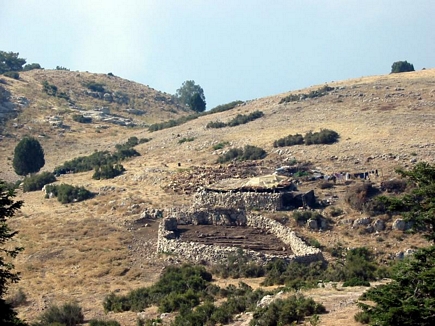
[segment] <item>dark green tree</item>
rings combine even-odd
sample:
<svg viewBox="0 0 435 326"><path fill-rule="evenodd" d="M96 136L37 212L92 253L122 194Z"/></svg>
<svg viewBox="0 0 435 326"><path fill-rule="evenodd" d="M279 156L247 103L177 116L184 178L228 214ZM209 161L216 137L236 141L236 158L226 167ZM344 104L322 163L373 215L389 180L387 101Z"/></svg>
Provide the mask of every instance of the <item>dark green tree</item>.
<svg viewBox="0 0 435 326"><path fill-rule="evenodd" d="M23 66L26 62L26 60L22 58L19 58L19 53L9 52L0 51L0 74L11 71L21 71L23 68Z"/></svg>
<svg viewBox="0 0 435 326"><path fill-rule="evenodd" d="M396 61L398 62L394 62L391 69L391 73L397 73L406 72L415 71L413 64L409 63L406 61Z"/></svg>
<svg viewBox="0 0 435 326"><path fill-rule="evenodd" d="M193 110L198 109L202 109L202 111L196 111L201 112L205 110L205 100L204 91L201 86L197 85L193 80L188 80L183 82L182 86L176 91L175 97L184 105L188 107ZM203 103L199 103L199 99L194 99L194 97L198 97L198 94ZM193 103L196 106L192 106Z"/></svg>
<svg viewBox="0 0 435 326"><path fill-rule="evenodd" d="M193 111L198 112L204 112L206 108L206 103L199 93L195 93L191 98L190 101L189 106Z"/></svg>
<svg viewBox="0 0 435 326"><path fill-rule="evenodd" d="M414 186L413 190L400 198L382 197L381 200L390 213L400 213L409 221L414 222L414 228L422 232L431 243L429 247L420 249L412 256L406 259L398 265L392 274L392 282L369 290L361 299L374 301L376 305L370 305L360 302L360 306L368 317L370 325L435 325L435 319L435 206L435 166L422 162L409 171L401 170L396 171L401 175L409 180Z"/></svg>
<svg viewBox="0 0 435 326"><path fill-rule="evenodd" d="M23 67L23 71L28 71L36 69L42 69L42 68L39 63L33 63L31 64L27 64Z"/></svg>
<svg viewBox="0 0 435 326"><path fill-rule="evenodd" d="M13 163L13 167L15 171L18 175L24 176L30 173L35 173L39 171L45 164L44 153L43 149L38 140L32 137L24 137L18 144L15 148L14 153Z"/></svg>
<svg viewBox="0 0 435 326"><path fill-rule="evenodd" d="M23 248L6 246L5 243L11 240L18 232L9 229L7 222L16 212L22 206L23 202L21 201L13 201L12 199L15 195L14 191L7 186L1 179L0 182L0 325L8 326L11 325L26 325L16 317L17 315L10 304L6 303L3 297L7 291L9 284L17 282L19 278L17 273L13 272L14 265L9 260L15 257Z"/></svg>

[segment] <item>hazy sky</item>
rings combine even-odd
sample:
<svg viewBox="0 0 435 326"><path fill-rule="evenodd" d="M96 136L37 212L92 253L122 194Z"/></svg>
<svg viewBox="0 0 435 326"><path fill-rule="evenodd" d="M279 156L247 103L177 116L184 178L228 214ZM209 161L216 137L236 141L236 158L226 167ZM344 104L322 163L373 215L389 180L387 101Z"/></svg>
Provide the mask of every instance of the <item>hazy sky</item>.
<svg viewBox="0 0 435 326"><path fill-rule="evenodd" d="M393 61L406 60L414 64L416 70L435 67L435 0L429 0L252 0L14 0L0 0L0 50L17 52L30 63L36 62L46 69L52 69L59 65L73 70L103 73L111 72L118 76L148 85L158 90L173 94L185 80L193 80L203 87L208 108L235 100L248 100L332 81L371 75L389 74Z"/></svg>

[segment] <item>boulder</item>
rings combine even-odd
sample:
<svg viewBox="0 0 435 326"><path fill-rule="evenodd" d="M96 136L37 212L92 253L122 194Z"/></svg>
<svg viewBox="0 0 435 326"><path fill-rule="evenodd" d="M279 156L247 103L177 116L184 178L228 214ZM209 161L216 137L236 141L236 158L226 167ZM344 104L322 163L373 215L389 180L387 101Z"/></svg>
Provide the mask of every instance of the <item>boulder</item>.
<svg viewBox="0 0 435 326"><path fill-rule="evenodd" d="M168 231L176 231L177 229L177 219L175 218L167 218L163 220L164 222L164 229Z"/></svg>
<svg viewBox="0 0 435 326"><path fill-rule="evenodd" d="M380 232L380 231L384 231L385 229L385 223L384 221L380 219L375 219L377 220L373 221L372 225L375 231Z"/></svg>

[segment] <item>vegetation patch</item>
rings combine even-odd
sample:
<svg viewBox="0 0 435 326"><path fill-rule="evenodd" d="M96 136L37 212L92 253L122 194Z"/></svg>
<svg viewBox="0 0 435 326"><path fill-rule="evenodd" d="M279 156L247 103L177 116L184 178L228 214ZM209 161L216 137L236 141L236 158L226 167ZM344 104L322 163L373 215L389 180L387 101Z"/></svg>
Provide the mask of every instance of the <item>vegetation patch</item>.
<svg viewBox="0 0 435 326"><path fill-rule="evenodd" d="M274 141L273 147L282 147L298 145L305 144L305 145L322 144L332 144L338 141L339 137L338 133L332 130L327 129L323 129L319 132L310 132L306 133L304 137L301 134L289 135Z"/></svg>
<svg viewBox="0 0 435 326"><path fill-rule="evenodd" d="M257 110L247 115L243 115L239 114L234 118L227 123L222 122L218 121L213 122L209 122L206 127L209 128L221 128L229 126L229 127L233 127L253 121L260 118L264 116L263 112Z"/></svg>
<svg viewBox="0 0 435 326"><path fill-rule="evenodd" d="M177 141L179 142L177 143L182 144L186 142L191 142L195 140L195 138L193 137L184 137L181 139Z"/></svg>
<svg viewBox="0 0 435 326"><path fill-rule="evenodd" d="M74 114L72 117L73 120L80 123L92 123L92 118L90 117L86 117L80 114Z"/></svg>
<svg viewBox="0 0 435 326"><path fill-rule="evenodd" d="M67 184L63 184L59 185L46 185L46 198L50 198L50 194L58 198L56 199L63 204L82 201L88 199L93 198L94 194L82 186L80 187L74 186Z"/></svg>
<svg viewBox="0 0 435 326"><path fill-rule="evenodd" d="M56 181L56 178L54 174L50 172L42 172L41 174L37 174L28 176L24 178L23 185L23 192L27 192L41 190L44 186L45 185L52 183Z"/></svg>
<svg viewBox="0 0 435 326"><path fill-rule="evenodd" d="M300 101L302 100L320 97L327 95L330 91L334 90L334 88L327 85L326 85L316 90L310 91L309 93L299 94L300 95L291 94L285 97L280 100L279 104L290 102Z"/></svg>
<svg viewBox="0 0 435 326"><path fill-rule="evenodd" d="M132 147L137 145L139 141L137 137L130 137L126 143L122 144L118 144L114 147L118 150L113 154L107 151L99 151L87 156L78 157L70 161L64 162L64 164L55 168L53 174L58 175L69 173L73 173L84 172L94 170L98 171L106 169L108 170L113 169L119 171L124 171L122 166L118 163L130 157L140 156L140 154Z"/></svg>
<svg viewBox="0 0 435 326"><path fill-rule="evenodd" d="M153 124L148 127L148 130L151 132L169 128L187 123L189 121L194 120L202 116L226 111L232 109L244 102L240 101L234 101L227 104L220 105L208 111L193 114L176 119L172 119L164 122Z"/></svg>
<svg viewBox="0 0 435 326"><path fill-rule="evenodd" d="M267 155L266 151L261 148L254 146L250 145L246 145L243 149L241 148L233 148L224 154L220 156L217 161L219 163L223 163L235 160L245 161L248 160L256 160L263 159Z"/></svg>

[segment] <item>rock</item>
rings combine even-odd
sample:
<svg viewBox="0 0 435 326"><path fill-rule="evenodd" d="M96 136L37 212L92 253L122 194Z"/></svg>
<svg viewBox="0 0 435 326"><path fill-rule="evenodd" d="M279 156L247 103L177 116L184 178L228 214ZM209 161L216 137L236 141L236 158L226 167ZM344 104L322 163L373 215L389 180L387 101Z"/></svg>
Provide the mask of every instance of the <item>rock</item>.
<svg viewBox="0 0 435 326"><path fill-rule="evenodd" d="M405 231L406 229L406 222L402 219L397 219L393 222L392 227L393 230Z"/></svg>
<svg viewBox="0 0 435 326"><path fill-rule="evenodd" d="M380 231L384 231L385 229L385 222L383 220L377 219L372 223L372 225L375 231L380 232Z"/></svg>
<svg viewBox="0 0 435 326"><path fill-rule="evenodd" d="M168 231L176 231L177 229L177 219L175 218L167 218L163 220L164 224L164 229Z"/></svg>
<svg viewBox="0 0 435 326"><path fill-rule="evenodd" d="M317 230L318 228L318 223L316 219L309 219L307 222L307 227L312 230Z"/></svg>
<svg viewBox="0 0 435 326"><path fill-rule="evenodd" d="M363 218L356 219L353 223L353 227L356 227L360 225L365 225L363 226L369 225L371 221L370 217L361 217Z"/></svg>

